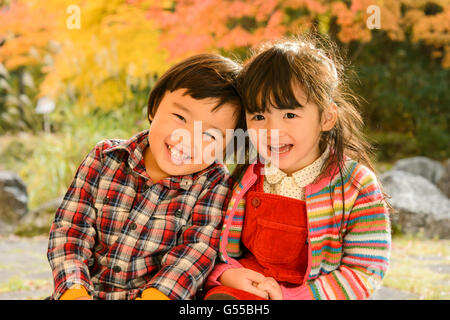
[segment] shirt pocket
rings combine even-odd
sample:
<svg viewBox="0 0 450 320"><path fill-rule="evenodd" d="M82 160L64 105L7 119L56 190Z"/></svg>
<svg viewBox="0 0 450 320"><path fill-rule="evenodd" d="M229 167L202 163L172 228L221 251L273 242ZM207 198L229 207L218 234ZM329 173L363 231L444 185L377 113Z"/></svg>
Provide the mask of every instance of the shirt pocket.
<svg viewBox="0 0 450 320"><path fill-rule="evenodd" d="M182 225L180 214L177 210L179 210L181 206L167 205L169 206L161 205L156 207L154 212L150 216L141 233L138 246L142 251L142 256L153 255L164 255L169 250L177 245L177 234Z"/></svg>
<svg viewBox="0 0 450 320"><path fill-rule="evenodd" d="M121 233L122 229L127 221L130 214L130 209L126 207L115 206L111 205L102 205L100 206L96 206L97 210L96 224L98 239L100 242L106 245L111 245L115 243Z"/></svg>
<svg viewBox="0 0 450 320"><path fill-rule="evenodd" d="M298 259L305 247L305 243L307 236L307 228L283 224L260 218L258 218L253 253L259 261L277 265L281 265L288 264Z"/></svg>

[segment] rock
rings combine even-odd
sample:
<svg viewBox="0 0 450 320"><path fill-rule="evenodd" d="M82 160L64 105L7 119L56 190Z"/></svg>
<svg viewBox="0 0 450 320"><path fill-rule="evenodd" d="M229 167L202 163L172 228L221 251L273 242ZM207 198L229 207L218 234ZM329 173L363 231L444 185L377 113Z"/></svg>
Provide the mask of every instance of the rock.
<svg viewBox="0 0 450 320"><path fill-rule="evenodd" d="M443 168L444 166L444 172L438 184L438 186L443 193L449 198L450 198L450 159L447 159L444 163Z"/></svg>
<svg viewBox="0 0 450 320"><path fill-rule="evenodd" d="M16 173L9 171L0 171L0 234L5 234L10 232L13 230L14 226L28 211L28 196L26 186L21 179Z"/></svg>
<svg viewBox="0 0 450 320"><path fill-rule="evenodd" d="M396 170L391 170L381 175L380 180L383 185L385 192L392 197L387 201L398 211L391 214L391 223L405 233L414 234L422 231L426 237L431 238L438 236L439 238L450 239L450 201L438 188L438 187L423 177L408 172Z"/></svg>
<svg viewBox="0 0 450 320"><path fill-rule="evenodd" d="M62 202L63 198L61 197L49 201L29 212L20 220L14 232L15 235L30 237L38 235L48 235L50 228L55 216L55 212Z"/></svg>
<svg viewBox="0 0 450 320"><path fill-rule="evenodd" d="M414 157L402 159L396 162L392 168L392 170L399 170L408 172L417 175L421 176L427 179L433 183L437 185L441 179L444 173L444 166L440 162L432 160L426 157L418 156L419 157Z"/></svg>

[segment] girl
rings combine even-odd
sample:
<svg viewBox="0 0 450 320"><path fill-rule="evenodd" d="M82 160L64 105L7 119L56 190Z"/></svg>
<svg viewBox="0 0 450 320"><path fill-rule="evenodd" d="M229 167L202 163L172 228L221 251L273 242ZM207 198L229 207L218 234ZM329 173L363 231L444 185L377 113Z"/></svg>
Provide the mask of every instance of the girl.
<svg viewBox="0 0 450 320"><path fill-rule="evenodd" d="M249 137L266 161L255 161L237 168L234 174L240 176L240 181L235 187L227 212L221 236L220 253L223 262L218 264L210 275L206 284L206 299L367 299L380 283L388 267L391 239L388 208L368 155L369 145L361 134L362 120L345 85L342 63L317 46L317 40L305 39L286 40L266 45L249 61L242 72L240 84L248 130L258 133Z"/></svg>

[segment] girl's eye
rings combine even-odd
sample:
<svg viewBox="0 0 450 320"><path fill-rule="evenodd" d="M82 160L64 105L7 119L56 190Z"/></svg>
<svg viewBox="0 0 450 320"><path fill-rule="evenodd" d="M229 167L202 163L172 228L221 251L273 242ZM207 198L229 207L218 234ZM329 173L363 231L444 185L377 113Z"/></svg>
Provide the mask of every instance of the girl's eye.
<svg viewBox="0 0 450 320"><path fill-rule="evenodd" d="M172 114L174 115L179 119L184 122L186 122L186 119L182 116L178 114L174 113Z"/></svg>
<svg viewBox="0 0 450 320"><path fill-rule="evenodd" d="M293 118L297 117L297 115L293 113L286 113L285 116L285 118L289 119L293 119Z"/></svg>
<svg viewBox="0 0 450 320"><path fill-rule="evenodd" d="M253 116L251 120L253 120L260 121L265 120L264 116L260 114L256 114L258 115Z"/></svg>

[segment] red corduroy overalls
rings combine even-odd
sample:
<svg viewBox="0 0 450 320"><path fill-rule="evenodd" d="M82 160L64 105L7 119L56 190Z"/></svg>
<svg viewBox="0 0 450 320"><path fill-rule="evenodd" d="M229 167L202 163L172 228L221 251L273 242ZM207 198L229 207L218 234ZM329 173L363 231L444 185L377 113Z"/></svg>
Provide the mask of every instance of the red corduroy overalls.
<svg viewBox="0 0 450 320"><path fill-rule="evenodd" d="M246 194L246 201L245 218L242 235L242 242L249 252L239 261L245 267L261 273L267 277L271 277L284 285L300 285L304 283L308 264L308 227L305 201L263 192L264 178L261 174L261 166L257 166L256 171L258 175L257 181Z"/></svg>
<svg viewBox="0 0 450 320"><path fill-rule="evenodd" d="M307 278L307 272L309 252L308 225L305 201L267 193L264 192L264 177L261 173L262 165L257 165L255 169L258 176L257 180L246 194L246 205L242 237L242 242L248 250L242 258L238 260L244 267L261 273L267 277L272 277L280 284L289 287L303 285ZM251 300L260 298L252 294L239 290L223 286L219 286L211 290L209 294L216 293L223 293L231 295L239 299Z"/></svg>

